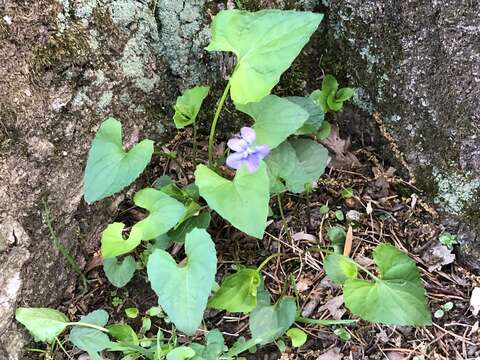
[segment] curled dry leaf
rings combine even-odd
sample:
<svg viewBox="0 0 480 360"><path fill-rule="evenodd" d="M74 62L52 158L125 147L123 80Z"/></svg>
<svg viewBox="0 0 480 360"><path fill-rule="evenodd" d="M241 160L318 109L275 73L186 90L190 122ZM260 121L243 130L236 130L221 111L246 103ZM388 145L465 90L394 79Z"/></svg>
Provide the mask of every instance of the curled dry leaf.
<svg viewBox="0 0 480 360"><path fill-rule="evenodd" d="M452 254L452 250L450 250L445 246L439 243L437 243L426 251L422 257L428 266L428 270L431 272L433 271L440 270L444 266L453 263L455 259L455 254Z"/></svg>
<svg viewBox="0 0 480 360"><path fill-rule="evenodd" d="M339 134L339 130L336 125L332 125L331 131L329 136L325 139L320 141L321 144L325 146L333 153L333 157L328 165L328 167L339 169L352 168L356 167L360 165L360 163L356 156L350 151L351 142L349 137L346 139L342 139Z"/></svg>
<svg viewBox="0 0 480 360"><path fill-rule="evenodd" d="M472 292L470 300L470 308L471 310L473 315L476 316L479 314L480 310L480 287L475 287Z"/></svg>
<svg viewBox="0 0 480 360"><path fill-rule="evenodd" d="M323 354L318 357L317 356L317 360L341 360L343 359L343 355L340 353L340 349L337 347L336 347L329 350Z"/></svg>
<svg viewBox="0 0 480 360"><path fill-rule="evenodd" d="M337 320L341 319L343 315L344 315L346 311L342 306L344 301L343 302L343 297L344 296L340 295L331 299L326 303L319 308L319 311L328 310L332 317Z"/></svg>

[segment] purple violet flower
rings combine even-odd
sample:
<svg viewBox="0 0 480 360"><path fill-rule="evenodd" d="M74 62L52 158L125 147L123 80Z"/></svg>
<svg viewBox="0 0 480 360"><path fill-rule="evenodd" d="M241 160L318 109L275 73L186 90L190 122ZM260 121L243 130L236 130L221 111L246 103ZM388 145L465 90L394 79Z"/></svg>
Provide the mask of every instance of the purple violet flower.
<svg viewBox="0 0 480 360"><path fill-rule="evenodd" d="M268 155L270 150L267 144L256 146L255 142L256 140L256 133L251 127L242 127L240 131L240 135L236 135L235 137L230 139L227 143L228 147L235 152L229 155L226 160L226 164L233 169L239 169L244 164L246 165L249 172L252 173L256 172L260 164L260 161Z"/></svg>

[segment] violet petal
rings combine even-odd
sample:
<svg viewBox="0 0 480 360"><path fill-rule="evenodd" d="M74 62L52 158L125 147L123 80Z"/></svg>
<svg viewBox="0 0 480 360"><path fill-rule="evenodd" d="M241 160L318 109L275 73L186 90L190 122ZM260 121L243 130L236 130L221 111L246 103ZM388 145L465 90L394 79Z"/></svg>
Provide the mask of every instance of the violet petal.
<svg viewBox="0 0 480 360"><path fill-rule="evenodd" d="M241 166L246 160L243 153L241 152L236 152L238 153L233 153L228 156L226 160L226 164L231 168L235 169L239 169Z"/></svg>
<svg viewBox="0 0 480 360"><path fill-rule="evenodd" d="M264 144L265 145L260 145L255 148L255 153L258 154L260 159L262 159L266 157L269 154L270 150L268 145Z"/></svg>
<svg viewBox="0 0 480 360"><path fill-rule="evenodd" d="M248 145L247 141L241 138L231 138L233 139L228 140L227 145L231 150L238 152L242 152L248 149Z"/></svg>
<svg viewBox="0 0 480 360"><path fill-rule="evenodd" d="M242 127L240 131L242 138L250 144L254 143L256 139L256 134L254 130L252 128L248 127Z"/></svg>
<svg viewBox="0 0 480 360"><path fill-rule="evenodd" d="M246 165L249 172L252 173L256 172L260 164L260 160L261 160L258 154L255 153L250 155L244 161L244 162Z"/></svg>

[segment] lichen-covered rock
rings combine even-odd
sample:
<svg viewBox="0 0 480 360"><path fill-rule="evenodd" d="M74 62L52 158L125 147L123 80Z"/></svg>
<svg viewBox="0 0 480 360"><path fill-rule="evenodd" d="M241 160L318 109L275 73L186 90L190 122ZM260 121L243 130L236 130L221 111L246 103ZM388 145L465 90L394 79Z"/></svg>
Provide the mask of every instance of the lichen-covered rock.
<svg viewBox="0 0 480 360"><path fill-rule="evenodd" d="M378 112L380 119L390 135L395 139L405 159L411 166L417 185L429 194L445 218L454 219L462 242L460 259L480 271L480 199L480 105L480 3L476 1L464 1L448 0L438 2L410 0L402 1L352 0L333 0L325 3L329 4L328 34L330 39L329 52L324 59L325 66L361 88L356 103L369 113Z"/></svg>

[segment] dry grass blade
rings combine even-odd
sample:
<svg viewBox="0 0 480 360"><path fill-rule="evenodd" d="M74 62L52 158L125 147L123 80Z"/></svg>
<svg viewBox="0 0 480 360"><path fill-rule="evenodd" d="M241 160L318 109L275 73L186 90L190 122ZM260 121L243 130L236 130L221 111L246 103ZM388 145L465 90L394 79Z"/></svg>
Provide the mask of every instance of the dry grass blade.
<svg viewBox="0 0 480 360"><path fill-rule="evenodd" d="M350 225L347 232L346 237L344 248L343 255L349 257L352 249L353 239L353 230L351 225Z"/></svg>

